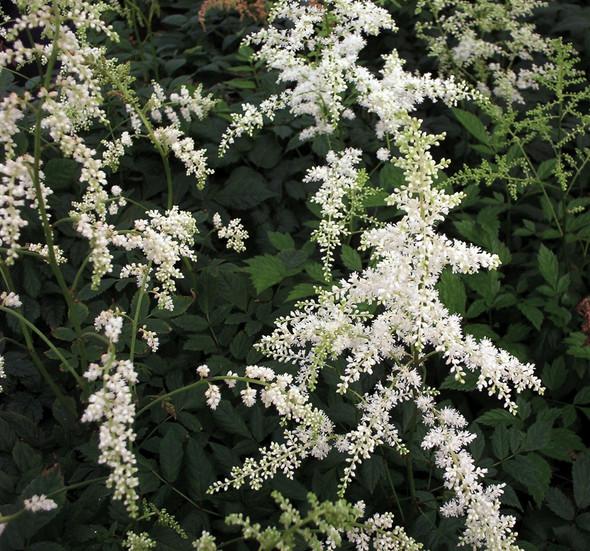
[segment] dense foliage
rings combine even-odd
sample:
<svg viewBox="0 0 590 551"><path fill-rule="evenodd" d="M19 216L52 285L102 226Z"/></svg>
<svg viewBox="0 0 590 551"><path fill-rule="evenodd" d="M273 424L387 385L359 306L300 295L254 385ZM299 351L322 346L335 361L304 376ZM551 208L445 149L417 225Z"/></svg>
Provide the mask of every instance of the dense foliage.
<svg viewBox="0 0 590 551"><path fill-rule="evenodd" d="M1 550L230 549L458 549L587 551L590 547L590 285L588 259L590 236L590 86L589 82L590 8L560 1L466 0L276 2L132 0L104 3L75 0L18 1L5 9L0 56L0 542Z"/></svg>

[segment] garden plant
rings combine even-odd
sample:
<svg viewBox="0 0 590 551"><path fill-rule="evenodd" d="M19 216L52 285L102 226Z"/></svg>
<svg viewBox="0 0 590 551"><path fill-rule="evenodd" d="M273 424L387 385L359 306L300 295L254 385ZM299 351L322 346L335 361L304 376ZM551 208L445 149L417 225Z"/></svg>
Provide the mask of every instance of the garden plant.
<svg viewBox="0 0 590 551"><path fill-rule="evenodd" d="M590 85L590 9L584 2L493 0L106 0L18 0L3 3L0 30L0 543L1 551L139 550L394 550L587 551L590 547Z"/></svg>

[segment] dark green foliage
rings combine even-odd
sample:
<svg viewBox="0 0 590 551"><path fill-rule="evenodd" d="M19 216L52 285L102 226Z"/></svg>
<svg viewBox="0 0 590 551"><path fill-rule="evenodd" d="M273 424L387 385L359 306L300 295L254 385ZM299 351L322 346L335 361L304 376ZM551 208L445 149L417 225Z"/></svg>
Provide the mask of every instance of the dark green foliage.
<svg viewBox="0 0 590 551"><path fill-rule="evenodd" d="M278 415L258 404L249 409L240 401L239 388L222 387L222 401L214 412L209 409L195 367L207 363L213 377L266 361L253 345L295 304L326 285L319 254L309 237L318 221L308 200L316 189L302 182L304 174L329 147L325 139L302 143L297 136L301 123L281 114L252 138L242 136L224 157L217 157L217 146L231 114L245 101L256 103L280 87L239 42L256 25L232 13L213 13L203 29L197 17L199 2L128 3L131 26L120 16L112 22L126 39L109 47L109 55L129 64L141 96L153 78L170 90L181 83L202 84L221 99L213 116L191 124L189 135L208 152L209 165L216 170L200 192L179 165L172 163L175 202L195 215L199 228L197 263L185 262L173 313L140 299L135 282L106 276L95 290L90 284L88 269L75 277L89 251L67 223L56 224L55 234L71 263L62 270L77 306L71 313L48 267L27 257L9 270L23 303L23 315L54 342L51 348L38 334L32 344L64 397L59 400L40 376L17 318L3 316L0 345L7 375L0 398L0 505L0 515L14 514L31 494L49 494L59 506L55 511L24 514L9 524L0 538L2 550L120 550L127 531L148 531L160 549L186 549L206 529L226 541L238 537L235 527L225 525L226 514L245 514L264 527L275 524L280 514L269 494L275 489L301 510L309 510L308 493L312 490L320 500L335 500L343 459L334 451L325 461L307 460L293 481L279 476L256 493L246 488L212 495L206 489L280 433ZM578 306L590 293L588 246L590 235L588 89L585 81L567 77L567 67L583 68L568 45L561 45L555 63L559 70L526 100L534 109L495 112L487 106L463 105L441 116L437 106L422 106L426 124L448 132L439 155L453 159L450 182L464 184L465 202L444 222L445 233L497 254L503 262L499 270L464 276L444 271L437 289L446 308L466 318L465 333L490 338L523 361L535 363L546 388L544 396L523 395L515 418L484 392L462 393L477 388L474 376L459 384L431 360L427 380L458 405L480 437L470 450L488 470L487 482L506 482L502 504L518 518L519 543L525 551L590 549L590 350ZM109 470L98 464L96 427L79 423L89 392L68 373L69 368L81 375L81 360L98 361L104 350L98 341L77 339L75 323L90 333L96 314L116 303L123 311L138 313L138 326L159 333L160 351L153 355L143 341L137 343L135 362L140 375L134 393L138 411L134 449L138 462L141 498L173 515L190 539L147 515L133 521L103 485ZM369 514L391 510L409 533L434 551L455 549L460 520L443 518L438 512L442 477L434 462L419 446L423 428L411 429L414 412L400 407L395 421L410 444L410 461L385 447L362 465L346 496L351 503L363 498ZM167 201L164 170L149 147L138 143L108 180L135 201L120 213L117 223L125 228L146 209L163 207ZM586 7L551 1L538 20L546 35L562 33L587 57L590 34ZM53 157L43 166L56 220L67 217L70 201L80 199L77 162ZM381 222L392 221L398 214L383 201L404 175L389 163L371 173L369 184L377 190L363 200ZM210 230L209 218L217 211L225 218L240 216L250 235L246 253L229 252ZM316 396L337 426L352 426L358 413L334 388L329 374L321 374ZM367 265L354 233L335 256L335 275L361 270ZM407 28L385 38L408 58L412 71L429 65ZM370 121L357 119L341 130L355 146L372 153L377 147ZM112 128L123 120L120 100L108 95ZM368 43L367 65L375 64L380 44ZM18 85L2 71L0 89L9 91ZM119 350L129 350L132 334L122 334ZM100 140L99 128L87 130L89 144ZM407 475L408 463L414 471L414 500ZM27 238L41 230L32 216ZM114 277L128 258L115 257ZM231 549L249 549L250 543L233 542ZM410 18L410 7L390 8ZM567 81L558 88L554 81L561 75Z"/></svg>

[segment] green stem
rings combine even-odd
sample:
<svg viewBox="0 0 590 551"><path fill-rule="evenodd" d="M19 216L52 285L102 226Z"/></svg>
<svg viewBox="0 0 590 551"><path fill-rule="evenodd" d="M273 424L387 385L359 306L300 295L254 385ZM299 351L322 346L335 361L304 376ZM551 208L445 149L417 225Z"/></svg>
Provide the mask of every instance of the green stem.
<svg viewBox="0 0 590 551"><path fill-rule="evenodd" d="M389 484L391 489L393 493L394 499L398 508L402 521L403 524L405 524L405 518L403 510L397 493L393 482L391 476L389 468L387 467L387 463L385 463L386 465L386 472Z"/></svg>
<svg viewBox="0 0 590 551"><path fill-rule="evenodd" d="M535 177L535 181L539 183L543 194L551 211L554 220L556 224L561 237L563 237L564 233L560 224L556 213L551 200L548 195L543 181L539 178L537 173L520 140L516 135L516 144L517 144L523 156L526 160L530 170L531 170Z"/></svg>
<svg viewBox="0 0 590 551"><path fill-rule="evenodd" d="M20 323L25 325L39 336L50 348L56 355L76 380L80 387L87 391L87 384L78 374L73 367L49 339L46 335L33 324L25 318L22 314L15 310L4 306L0 306L0 310L17 318L20 322ZM44 367L43 370L47 373Z"/></svg>
<svg viewBox="0 0 590 551"><path fill-rule="evenodd" d="M271 384L257 379L251 379L246 377L234 376L216 376L208 379L201 379L184 387L179 388L158 397L138 411L136 415L136 418L149 409L161 402L175 395L195 388L201 385L206 384L212 381L223 381L232 380L262 385L263 386L268 386Z"/></svg>

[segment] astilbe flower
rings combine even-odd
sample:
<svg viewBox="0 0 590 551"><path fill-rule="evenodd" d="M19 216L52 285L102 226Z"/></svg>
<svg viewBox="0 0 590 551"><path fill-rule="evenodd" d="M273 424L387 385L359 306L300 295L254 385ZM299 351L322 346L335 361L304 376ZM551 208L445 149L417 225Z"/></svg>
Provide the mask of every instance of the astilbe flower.
<svg viewBox="0 0 590 551"><path fill-rule="evenodd" d="M160 308L173 310L172 294L176 288L175 280L184 277L177 265L182 257L196 260L196 256L192 248L197 229L195 220L190 213L179 210L176 206L162 214L156 211L148 211L149 220L143 219L136 220L132 232L113 235L111 239L115 244L123 247L128 250L139 249L143 254L150 266L155 266L155 272L154 277L156 284L150 291L156 296ZM133 275L137 277L138 287L146 286L151 274L151 269L135 263L130 263L122 268L120 277L127 277Z"/></svg>
<svg viewBox="0 0 590 551"><path fill-rule="evenodd" d="M459 542L494 551L514 550L513 518L500 514L501 485L484 486L485 470L477 467L466 448L475 436L463 429L463 421L455 410L436 407L437 391L426 386L423 372L428 356L438 352L460 383L468 371L477 374L477 387L499 397L512 413L517 409L514 394L528 388L543 391L531 364L524 364L486 339L479 341L462 333L460 316L451 314L439 299L437 285L444 268L467 274L499 267L499 257L438 233L435 228L464 197L459 193L447 193L437 185L440 170L448 164L434 159L429 150L443 137L425 133L412 113L426 97L453 105L457 100L475 97L463 83L407 73L397 52L384 56L384 65L379 78L357 63L358 53L364 45L364 35L395 27L389 15L369 2L339 0L305 4L286 1L277 3L269 20L287 19L288 25L263 29L249 40L261 46L257 56L278 72L279 80L288 83L285 91L264 101L258 109L249 104L235 119L221 141L222 152L238 136L259 127L280 108L287 107L294 116L309 115L313 121L301 134L301 139L333 131L342 120L354 116L354 103L376 116L375 134L387 142L386 151L380 150L379 159L383 161L390 150L396 155L391 162L403 172L404 180L385 201L403 213L399 221L371 225L361 234L361 247L371 251L369 266L319 293L317 298L299 304L290 314L277 320L276 329L259 342L259 349L274 360L297 366L297 375L277 375L267 368L246 368L246 377L259 378L263 386L258 397L265 406L273 406L287 423L282 440L262 449L259 457L246 459L242 467L233 467L230 477L213 485L211 491L249 484L256 489L279 471L290 477L306 457L325 458L333 447L348 457L338 492L343 496L359 465L385 443L402 454L408 451L390 414L402 404L410 402L427 431L422 447L435 450L436 463L443 471L444 485L456 495L442 509L443 515L466 516L465 530ZM318 195L326 218L339 219L360 178L359 155L349 149L342 153L330 153L327 166L310 170L308 179L322 183ZM312 405L310 397L322 369L334 368L338 364L338 392L352 396L359 410L358 423L340 434L322 409ZM352 385L376 373L385 373L361 396ZM374 521L392 527L391 516ZM241 399L250 402L256 397L245 391ZM395 548L384 539L382 549ZM362 549L365 536L354 542ZM345 232L333 232L334 241ZM333 242L322 251L329 254Z"/></svg>
<svg viewBox="0 0 590 551"><path fill-rule="evenodd" d="M526 21L536 9L548 3L538 0L524 2L512 0L419 0L416 9L417 13L428 13L417 25L418 35L426 41L431 55L437 59L441 74L445 76L455 75L471 80L476 87L487 95L493 94L509 103L525 103L520 90L539 88L534 76L544 74L552 65L547 62L538 65L532 60L552 52L552 45L535 31L534 25ZM497 39L499 33L506 38ZM488 37L496 37L492 42Z"/></svg>
<svg viewBox="0 0 590 551"><path fill-rule="evenodd" d="M278 321L275 331L261 340L260 349L274 359L298 365L297 377L250 371L249 376L264 375L264 380L274 382L260 391L264 405L272 405L296 426L285 430L283 443L274 443L262 450L260 457L246 460L242 467L233 469L229 479L214 485L213 490L249 483L258 489L264 480L280 471L289 477L307 456L325 457L333 445L348 456L339 491L343 495L359 464L373 454L379 445L388 444L403 454L407 451L389 414L400 404L413 401L426 426L431 427L423 443L424 448L437 448L435 455L438 466L444 470L445 487L455 492L455 499L443 507L443 514L468 516L462 542L492 550L514 549L513 518L499 514L501 486L483 487L484 470L477 468L465 447L476 436L463 430L464 421L454 410L438 409L434 401L435 391L425 386L420 370L427 354L434 350L440 352L457 379L462 381L466 369L477 373L479 387L499 396L510 411L517 409L511 392L531 388L542 391L540 380L534 376L532 367L497 349L486 339L479 342L462 334L459 316L450 314L440 300L435 286L443 269L449 265L454 272L473 273L480 269L497 267L500 259L473 246L447 239L434 228L461 199L462 193L449 194L435 185L438 170L446 164L434 161L429 150L441 138L421 132L418 120L412 120L397 136L396 146L401 155L392 161L404 170L405 182L392 193L387 201L405 213L398 222L365 231L362 237L363 246L373 251L372 267L354 274ZM345 433L335 435L333 426L322 410L311 406L308 389L315 387L319 371L338 358L345 358L337 390L345 395L353 383L379 366L388 366L388 374L359 399L360 418L357 426ZM378 305L373 314L365 308L367 304Z"/></svg>
<svg viewBox="0 0 590 551"><path fill-rule="evenodd" d="M29 498L24 500L24 507L27 511L34 512L45 511L49 511L57 508L57 505L54 500L48 498L43 494L41 495L34 495Z"/></svg>
<svg viewBox="0 0 590 551"><path fill-rule="evenodd" d="M470 545L474 548L484 548L510 551L519 549L514 543L517 535L511 532L515 522L515 517L500 514L500 498L504 484L496 484L484 487L480 480L487 474L487 469L476 467L473 457L464 448L477 437L464 429L467 425L466 419L457 411L448 407L438 410L431 399L419 401L419 407L426 425L430 427L421 445L425 449L436 448L435 457L436 465L444 471L445 487L455 492L455 497L443 505L440 512L445 516L466 516L466 526L460 541L461 545Z"/></svg>
<svg viewBox="0 0 590 551"><path fill-rule="evenodd" d="M233 249L237 252L242 252L246 250L244 242L249 236L242 223L240 218L232 219L227 225L223 225L220 214L219 213L215 213L212 219L213 225L217 232L217 234L220 239L227 239L227 248Z"/></svg>
<svg viewBox="0 0 590 551"><path fill-rule="evenodd" d="M343 237L349 235L348 225L349 219L356 214L354 206L346 204L346 199L356 196L357 200L361 198L362 187L368 179L353 168L360 160L361 150L349 148L339 153L329 151L326 158L328 165L310 169L303 182L321 182L320 187L311 200L321 207L321 218L319 226L312 234L312 239L318 243L323 256L324 276L329 279L334 258L334 250L341 242Z"/></svg>
<svg viewBox="0 0 590 551"><path fill-rule="evenodd" d="M5 361L3 356L0 355L0 379L6 378L6 374L4 368ZM4 389L3 388L1 384L0 386L0 393L2 393Z"/></svg>
<svg viewBox="0 0 590 551"><path fill-rule="evenodd" d="M388 12L369 1L357 0L327 0L321 4L283 0L274 5L268 21L288 20L290 25L279 28L271 25L248 37L248 43L260 45L256 57L278 72L278 81L288 83L287 89L278 95L270 96L257 107L247 103L243 107L243 113L232 116L232 124L222 138L220 149L222 154L238 136L251 133L263 125L265 119L272 120L276 110L287 108L293 116L311 115L314 122L302 130L299 137L303 140L321 134L333 133L341 120L356 117L349 98L356 95L358 104L379 116L377 128L378 134L391 133L408 122L408 115L426 98L441 99L450 104L469 96L466 86L449 79L433 79L428 75L416 76L404 71L402 61L395 52L385 56L381 79L358 63L359 53L366 44L365 35L377 35L382 29L395 30L396 26Z"/></svg>
<svg viewBox="0 0 590 551"><path fill-rule="evenodd" d="M100 364L91 363L84 376L90 381L98 381L102 384L88 399L88 405L81 419L82 422L101 422L99 430L99 444L100 454L98 462L109 467L111 471L106 483L107 487L114 489L113 499L123 501L130 515L136 516L138 512L138 495L136 489L139 484L135 456L130 448L136 436L132 427L135 415L135 406L130 386L137 382L137 375L130 360L116 360L113 353L107 353L102 356Z"/></svg>

